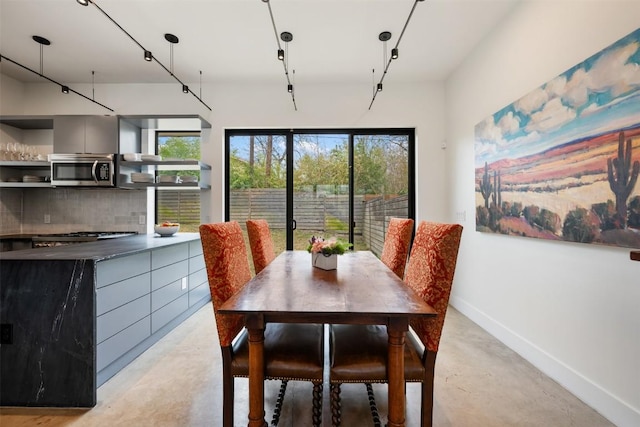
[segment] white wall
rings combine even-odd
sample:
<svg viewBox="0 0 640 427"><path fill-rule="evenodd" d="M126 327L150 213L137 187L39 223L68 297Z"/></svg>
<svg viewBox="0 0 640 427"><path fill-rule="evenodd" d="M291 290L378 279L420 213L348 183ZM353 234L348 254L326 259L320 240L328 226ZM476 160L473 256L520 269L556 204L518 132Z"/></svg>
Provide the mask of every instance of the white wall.
<svg viewBox="0 0 640 427"><path fill-rule="evenodd" d="M452 182L449 212L467 212L452 300L453 305L619 426L640 426L640 264L629 260L629 249L556 242L475 232L474 159L474 126L485 118L636 29L640 23L640 2L607 0L595 1L525 1L478 46L446 83L446 123L448 147L447 180Z"/></svg>
<svg viewBox="0 0 640 427"><path fill-rule="evenodd" d="M333 84L309 86L299 84L295 94L298 111L294 110L292 101L285 89L284 81L271 86L260 84L236 86L217 86L212 88L215 107L210 119L212 126L212 151L205 154L207 160L212 162L214 171L223 171L224 128L231 128L369 128L400 127L416 128L417 164L417 217L444 221L446 214L446 206L442 201L447 195L443 180L445 152L440 147L444 137L444 112L442 108L444 93L442 84L401 85L389 78L385 85L385 90L377 96L372 108L368 110L372 94L370 84L356 85ZM223 200L222 186L217 186L212 192L214 206L222 206ZM211 219L221 220L222 216Z"/></svg>
<svg viewBox="0 0 640 427"><path fill-rule="evenodd" d="M202 98L213 110L207 110L194 96L182 94L178 84L160 84L96 85L95 99L120 115L187 114L199 114L212 124L208 141L202 145L203 161L212 165L212 189L207 200L202 203L206 221L222 221L224 213L224 130L230 128L366 128L403 127L416 128L417 184L417 215L419 219L446 220L447 205L443 202L448 194L443 179L447 151L440 148L444 138L444 86L440 83L401 84L394 81L391 69L383 92L379 93L370 111L372 92L371 83L317 85L300 83L296 84L296 112L286 88L284 77L273 82L211 85L202 88ZM22 84L8 78L1 81L3 93L2 114L48 115L53 114L111 114L110 112L76 95L62 94L57 86L45 83ZM91 85L69 84L73 89L86 94L91 94ZM11 93L18 94L20 102L11 103Z"/></svg>

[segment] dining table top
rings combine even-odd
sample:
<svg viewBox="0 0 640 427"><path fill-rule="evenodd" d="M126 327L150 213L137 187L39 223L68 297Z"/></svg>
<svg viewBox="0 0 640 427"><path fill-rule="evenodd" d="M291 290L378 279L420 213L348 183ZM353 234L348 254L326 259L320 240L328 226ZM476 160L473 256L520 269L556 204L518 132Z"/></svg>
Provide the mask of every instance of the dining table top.
<svg viewBox="0 0 640 427"><path fill-rule="evenodd" d="M237 293L230 298L217 310L222 313L251 315L259 313L265 317L265 321L310 322L339 323L340 318L350 317L348 323L383 323L390 318L397 318L432 316L436 314L435 310L425 302L370 251L350 251L338 257L338 265L336 270L324 270L312 266L311 255L305 251L283 251L264 269L251 280Z"/></svg>

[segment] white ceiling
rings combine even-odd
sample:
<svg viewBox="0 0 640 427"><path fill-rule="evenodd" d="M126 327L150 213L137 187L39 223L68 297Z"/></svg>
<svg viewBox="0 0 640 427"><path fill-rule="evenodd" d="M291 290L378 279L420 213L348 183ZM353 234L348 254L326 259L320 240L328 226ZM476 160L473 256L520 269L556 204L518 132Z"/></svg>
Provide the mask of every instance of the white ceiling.
<svg viewBox="0 0 640 427"><path fill-rule="evenodd" d="M173 69L176 76L186 84L199 84L201 70L203 83L255 81L281 81L286 84L283 65L276 57L277 43L267 4L261 0L95 0L93 1L169 69L171 44L164 39L165 32L175 34L180 40L173 48ZM144 61L142 49L92 4L84 8L74 0L0 0L0 54L40 72L40 45L31 39L34 34L50 39L52 45L43 47L43 74L63 84L91 83L93 69L96 83L162 83L175 81L159 64ZM414 0L271 0L270 4L278 34L287 30L294 35L288 46L290 70L295 70L294 83L352 81L373 82L372 68L377 82L383 67L383 43L377 38L381 31L390 31L393 37L387 43L388 52L395 46L414 4ZM444 80L471 51L520 0L419 0L399 45L399 59L392 62L385 80L407 81ZM24 82L44 80L4 60L0 64L0 72Z"/></svg>

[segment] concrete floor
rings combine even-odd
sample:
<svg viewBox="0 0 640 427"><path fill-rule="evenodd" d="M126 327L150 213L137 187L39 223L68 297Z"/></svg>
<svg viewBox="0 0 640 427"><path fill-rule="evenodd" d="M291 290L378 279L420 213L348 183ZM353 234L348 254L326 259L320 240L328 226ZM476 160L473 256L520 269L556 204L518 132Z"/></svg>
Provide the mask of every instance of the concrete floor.
<svg viewBox="0 0 640 427"><path fill-rule="evenodd" d="M220 352L210 303L199 311L98 389L98 403L92 410L33 408L0 408L0 427L41 426L53 427L62 426L167 426L221 426L222 397ZM438 427L571 426L582 427L613 426L608 421L451 307L448 312L436 366L434 424ZM290 381L279 426L300 427L310 425L311 384ZM342 399L343 427L372 425L365 386L360 384L343 385ZM247 426L247 379L237 379L235 394L235 426ZM407 426L418 426L420 390L418 384L408 384L407 389ZM266 421L271 421L272 406L278 392L279 382L268 380L265 390ZM383 422L386 422L386 386L375 385L376 398ZM325 386L323 426L330 426L331 420L328 402L328 386Z"/></svg>

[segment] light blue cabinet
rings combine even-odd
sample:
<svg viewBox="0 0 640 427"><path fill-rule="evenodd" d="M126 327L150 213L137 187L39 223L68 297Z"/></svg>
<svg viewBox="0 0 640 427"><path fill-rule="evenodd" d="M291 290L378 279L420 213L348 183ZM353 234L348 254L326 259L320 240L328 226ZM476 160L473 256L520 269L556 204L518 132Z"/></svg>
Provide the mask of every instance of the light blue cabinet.
<svg viewBox="0 0 640 427"><path fill-rule="evenodd" d="M202 301L208 301L210 298L210 293L201 242L198 240L189 243L189 276L188 280L189 296L188 302L190 307L197 305L201 305Z"/></svg>
<svg viewBox="0 0 640 427"><path fill-rule="evenodd" d="M210 300L209 290L200 239L168 246L97 262L96 271L96 329L98 385L102 384L163 336Z"/></svg>

